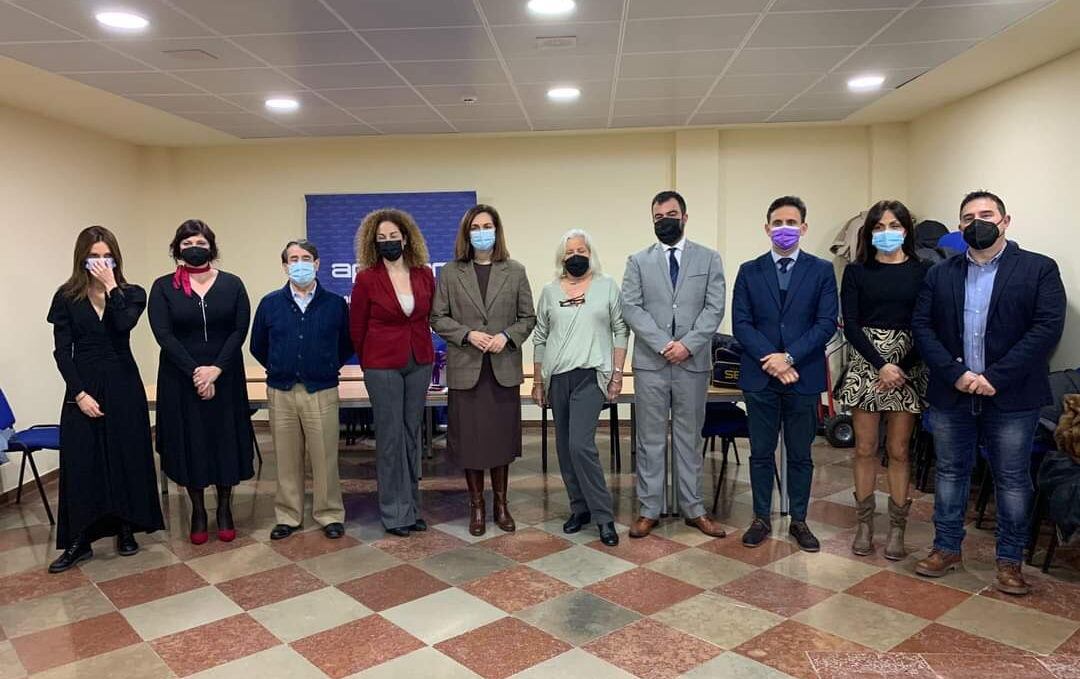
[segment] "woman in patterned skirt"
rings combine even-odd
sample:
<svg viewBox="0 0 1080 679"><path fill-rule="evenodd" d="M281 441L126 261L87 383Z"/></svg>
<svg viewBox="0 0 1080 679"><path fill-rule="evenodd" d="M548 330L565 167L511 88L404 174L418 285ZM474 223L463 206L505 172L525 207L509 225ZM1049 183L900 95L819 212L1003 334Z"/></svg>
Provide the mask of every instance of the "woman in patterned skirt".
<svg viewBox="0 0 1080 679"><path fill-rule="evenodd" d="M873 524L880 423L884 420L886 428L886 447L889 458L888 474L890 526L884 556L893 561L905 557L904 532L911 501L908 497L910 475L909 444L918 415L922 412L928 371L915 351L911 328L912 313L928 267L916 257L913 238L914 224L908 209L899 201L880 201L871 208L859 233L857 259L844 271L841 294L844 332L851 348L849 365L838 400L853 410L855 437L855 457L854 472L857 527L851 550L860 557L873 553Z"/></svg>

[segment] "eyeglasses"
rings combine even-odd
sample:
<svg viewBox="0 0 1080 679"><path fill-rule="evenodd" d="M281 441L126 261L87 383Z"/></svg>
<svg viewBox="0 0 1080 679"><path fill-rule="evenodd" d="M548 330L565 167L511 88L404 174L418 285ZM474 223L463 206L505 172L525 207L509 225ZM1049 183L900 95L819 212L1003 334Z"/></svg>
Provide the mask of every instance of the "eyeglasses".
<svg viewBox="0 0 1080 679"><path fill-rule="evenodd" d="M564 308L567 307L575 307L580 306L585 303L585 298L584 294L578 296L562 300L559 302L559 306Z"/></svg>

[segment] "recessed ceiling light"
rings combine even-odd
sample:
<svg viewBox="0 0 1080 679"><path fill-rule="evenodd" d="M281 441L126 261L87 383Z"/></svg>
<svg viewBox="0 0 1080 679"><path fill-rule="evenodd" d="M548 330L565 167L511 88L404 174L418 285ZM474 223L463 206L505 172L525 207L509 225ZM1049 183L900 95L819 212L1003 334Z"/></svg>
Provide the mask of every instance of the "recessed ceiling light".
<svg viewBox="0 0 1080 679"><path fill-rule="evenodd" d="M548 90L547 94L548 98L557 101L572 101L578 99L580 95L580 90L575 87L557 87Z"/></svg>
<svg viewBox="0 0 1080 679"><path fill-rule="evenodd" d="M111 28L135 31L145 29L149 24L149 20L142 16L130 12L120 11L104 11L96 14L95 17L98 22L103 25Z"/></svg>
<svg viewBox="0 0 1080 679"><path fill-rule="evenodd" d="M299 107L299 102L294 98L276 97L265 100L265 104L266 108L272 111L279 112L291 112L297 110Z"/></svg>
<svg viewBox="0 0 1080 679"><path fill-rule="evenodd" d="M554 15L565 14L571 12L575 9L576 3L572 0L529 0L527 6L530 11L536 14L545 15Z"/></svg>
<svg viewBox="0 0 1080 679"><path fill-rule="evenodd" d="M849 88L854 91L867 91L879 89L885 81L884 76L876 75L868 75L866 76L861 76L850 79L847 84Z"/></svg>

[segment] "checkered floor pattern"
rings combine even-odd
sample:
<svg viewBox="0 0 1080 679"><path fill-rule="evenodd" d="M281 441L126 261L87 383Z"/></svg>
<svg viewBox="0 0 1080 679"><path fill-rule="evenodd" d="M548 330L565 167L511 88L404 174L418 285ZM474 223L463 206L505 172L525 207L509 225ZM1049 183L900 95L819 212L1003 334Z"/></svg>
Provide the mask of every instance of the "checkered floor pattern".
<svg viewBox="0 0 1080 679"><path fill-rule="evenodd" d="M1080 554L1062 550L1049 577L1027 568L1035 592L1027 598L1007 597L988 587L993 577L993 532L968 529L965 569L934 582L916 577L912 567L932 540L932 498L916 494L908 536L911 557L895 564L877 554L861 559L849 551L854 522L849 452L818 445L810 524L824 544L821 554L802 554L786 535L786 520L775 517L773 538L756 551L741 547L740 532L752 518L746 458L727 467L715 516L731 529L726 539L710 539L670 518L649 539L629 540L624 532L636 513L632 474L609 475L622 541L616 549L601 546L594 526L572 537L560 533L568 508L553 453L549 474L540 473L539 435L527 432L525 456L512 466L511 501L519 531L507 535L492 524L480 539L467 534L465 484L440 448L426 465L422 499L431 530L403 539L382 533L375 503L374 458L371 440L343 449L341 467L349 520L345 539L328 541L309 518L302 533L271 543L275 468L270 437L259 433L266 462L257 477L237 488L233 502L240 538L196 547L186 541L188 503L172 484L165 506L169 531L139 538L143 549L136 557L120 558L108 539L95 544L96 558L61 576L46 574L54 540L40 503L0 506L0 677L123 677L344 677L669 679L674 678L808 679L877 678L955 679L972 677L1080 679ZM708 496L721 466L717 452L706 458ZM607 439L598 440L606 464Z"/></svg>

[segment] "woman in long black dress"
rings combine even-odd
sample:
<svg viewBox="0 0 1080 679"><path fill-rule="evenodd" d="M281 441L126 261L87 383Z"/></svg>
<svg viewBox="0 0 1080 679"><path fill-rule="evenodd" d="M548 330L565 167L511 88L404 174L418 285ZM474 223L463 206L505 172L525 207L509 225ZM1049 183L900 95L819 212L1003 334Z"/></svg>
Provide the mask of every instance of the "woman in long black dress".
<svg viewBox="0 0 1080 679"><path fill-rule="evenodd" d="M235 539L236 533L230 506L232 487L254 475L249 404L241 349L249 328L250 302L242 281L236 276L210 266L219 254L215 236L209 226L199 220L187 220L177 230L169 250L178 264L176 272L156 279L150 292L149 315L151 328L161 348L157 386L157 446L166 476L187 489L192 505L190 540L197 545L208 541L208 522L203 489L216 485L218 501L216 515L219 539L226 542Z"/></svg>
<svg viewBox="0 0 1080 679"><path fill-rule="evenodd" d="M102 537L116 536L117 553L127 557L139 551L134 532L153 532L164 527L157 494L147 401L139 370L130 349L129 336L146 306L146 293L141 287L127 283L123 276L121 251L113 234L99 225L82 230L76 241L72 277L55 293L47 319L54 327L55 359L66 386L61 415L58 548L65 550L49 567L51 573L60 573L93 556L91 542Z"/></svg>

